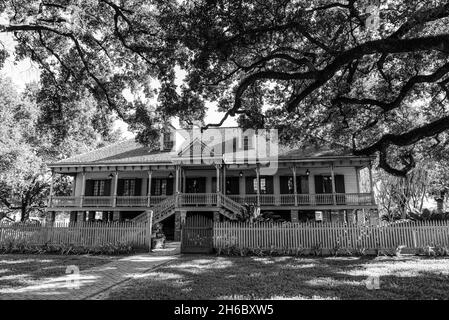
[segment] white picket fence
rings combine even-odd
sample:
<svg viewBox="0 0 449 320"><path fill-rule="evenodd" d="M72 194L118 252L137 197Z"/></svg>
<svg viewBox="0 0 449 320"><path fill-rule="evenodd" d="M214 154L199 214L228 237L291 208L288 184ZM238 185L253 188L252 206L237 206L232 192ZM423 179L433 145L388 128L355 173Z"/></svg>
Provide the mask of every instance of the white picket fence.
<svg viewBox="0 0 449 320"><path fill-rule="evenodd" d="M146 222L120 222L109 223L87 222L78 222L76 223L58 223L41 226L37 225L23 224L0 224L0 244L4 244L11 241L18 242L25 242L32 245L54 244L70 244L70 245L91 247L108 244L125 243L129 244L136 248L149 246L149 229Z"/></svg>
<svg viewBox="0 0 449 320"><path fill-rule="evenodd" d="M426 222L411 222L376 225L360 225L333 223L270 223L266 222L258 223L224 222L214 222L214 249L224 249L233 246L238 248L257 249L296 250L300 248L311 250L318 247L327 250L333 250L337 247L344 249L352 249L363 248L367 250L390 249L402 246L409 248L421 248L427 246L449 246L449 221L430 221Z"/></svg>

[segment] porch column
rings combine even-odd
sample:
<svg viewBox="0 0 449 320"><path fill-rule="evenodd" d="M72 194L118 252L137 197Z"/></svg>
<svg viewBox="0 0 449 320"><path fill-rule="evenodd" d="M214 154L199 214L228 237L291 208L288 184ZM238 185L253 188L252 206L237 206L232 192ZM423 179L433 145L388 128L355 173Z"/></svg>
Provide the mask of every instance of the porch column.
<svg viewBox="0 0 449 320"><path fill-rule="evenodd" d="M53 189L55 173L53 169L51 169L51 174L50 185L50 189L49 194L48 205L46 206L50 207L52 206Z"/></svg>
<svg viewBox="0 0 449 320"><path fill-rule="evenodd" d="M152 177L152 170L150 170L147 172L148 176L148 184L147 201L147 206L150 207L151 203L151 193Z"/></svg>
<svg viewBox="0 0 449 320"><path fill-rule="evenodd" d="M355 168L356 172L356 181L357 199L357 204L360 204L361 200L360 189L360 168L358 167Z"/></svg>
<svg viewBox="0 0 449 320"><path fill-rule="evenodd" d="M181 193L186 192L186 177L185 170L182 168L180 168L181 178L180 176L181 182L181 189L180 191Z"/></svg>
<svg viewBox="0 0 449 320"><path fill-rule="evenodd" d="M180 166L176 166L175 169L175 206L177 207L179 202L178 200L180 191L181 177L181 170Z"/></svg>
<svg viewBox="0 0 449 320"><path fill-rule="evenodd" d="M218 165L216 165L216 189L217 197L216 195L217 203L217 207L221 206L220 205L220 198L218 194L219 192L220 194L220 166Z"/></svg>
<svg viewBox="0 0 449 320"><path fill-rule="evenodd" d="M175 214L175 229L174 240L177 241L181 241L181 234L182 224L185 222L186 216L187 211L176 211Z"/></svg>
<svg viewBox="0 0 449 320"><path fill-rule="evenodd" d="M227 165L223 164L222 169L223 172L222 177L222 190L223 194L227 195L226 194L226 166Z"/></svg>
<svg viewBox="0 0 449 320"><path fill-rule="evenodd" d="M179 167L177 166L175 166L175 193L178 194L179 192Z"/></svg>
<svg viewBox="0 0 449 320"><path fill-rule="evenodd" d="M86 182L85 172L83 169L82 176L82 181L81 192L80 207L83 207L84 198L85 194L85 190Z"/></svg>
<svg viewBox="0 0 449 320"><path fill-rule="evenodd" d="M72 189L71 196L75 197L76 193L76 188L77 182L76 184L77 178L76 180L77 175L75 173L72 184Z"/></svg>
<svg viewBox="0 0 449 320"><path fill-rule="evenodd" d="M297 191L297 187L296 170L296 166L294 166L292 167L293 177L294 194L294 205L297 206L298 206L298 200Z"/></svg>
<svg viewBox="0 0 449 320"><path fill-rule="evenodd" d="M117 205L117 197L118 181L118 171L116 170L114 174L114 181L113 198L113 207L116 207Z"/></svg>
<svg viewBox="0 0 449 320"><path fill-rule="evenodd" d="M373 189L373 185L372 168L372 164L370 160L369 165L369 171L370 187L370 191L372 204L376 203L375 202L374 194Z"/></svg>
<svg viewBox="0 0 449 320"><path fill-rule="evenodd" d="M216 193L219 193L220 191L220 170L219 165L216 165Z"/></svg>
<svg viewBox="0 0 449 320"><path fill-rule="evenodd" d="M256 173L257 189L257 207L260 207L260 169L259 165L257 165L256 169Z"/></svg>
<svg viewBox="0 0 449 320"><path fill-rule="evenodd" d="M336 197L335 180L334 169L334 165L335 164L331 163L331 181L333 198L333 204L336 205Z"/></svg>

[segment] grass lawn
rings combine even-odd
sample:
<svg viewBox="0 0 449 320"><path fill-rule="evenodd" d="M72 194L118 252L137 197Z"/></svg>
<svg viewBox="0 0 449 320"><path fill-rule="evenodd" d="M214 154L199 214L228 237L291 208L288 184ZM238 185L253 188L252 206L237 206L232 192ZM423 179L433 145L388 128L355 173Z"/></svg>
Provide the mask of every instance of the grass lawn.
<svg viewBox="0 0 449 320"><path fill-rule="evenodd" d="M0 255L0 299L2 299L1 291L7 291L11 289L19 289L35 285L41 282L57 277L65 275L67 266L76 265L80 270L84 270L111 262L121 257L80 255L78 256L46 255L7 254L5 255ZM8 298L4 296L2 298Z"/></svg>
<svg viewBox="0 0 449 320"><path fill-rule="evenodd" d="M449 299L449 258L430 258L410 256L365 258L349 257L310 258L278 257L225 257L203 256L185 256L144 275L112 290L106 299ZM379 278L379 289L368 289L366 284L368 277Z"/></svg>

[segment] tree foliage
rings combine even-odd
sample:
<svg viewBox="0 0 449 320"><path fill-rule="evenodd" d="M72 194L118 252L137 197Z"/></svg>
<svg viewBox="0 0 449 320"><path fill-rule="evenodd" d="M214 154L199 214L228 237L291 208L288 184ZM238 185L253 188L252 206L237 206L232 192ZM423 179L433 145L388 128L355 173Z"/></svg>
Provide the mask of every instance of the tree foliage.
<svg viewBox="0 0 449 320"><path fill-rule="evenodd" d="M448 141L449 115L447 110L449 33L448 28L449 4L444 0L427 1L415 0L383 0L380 7L380 25L377 30L367 29L367 1L345 0L332 1L290 0L224 0L148 1L88 0L40 1L6 0L1 7L9 21L0 27L0 32L11 32L18 43L16 50L18 59L29 57L39 63L49 81L53 81L58 96L68 89L86 88L105 113L114 111L136 130L140 141L150 143L158 134L155 125L173 116L180 116L187 124L204 116L204 101L217 101L220 108L227 115L218 123L208 125L220 125L227 117L238 115L243 126L279 128L283 140L304 143L330 141L352 147L356 155L379 154L379 166L396 176L405 176L415 165L416 154L429 147L446 149ZM176 84L176 67L186 71L185 84L180 89ZM130 101L123 97L123 89L131 91L137 99ZM156 93L159 102L152 106L148 101ZM158 79L161 87L153 89L151 79Z"/></svg>
<svg viewBox="0 0 449 320"><path fill-rule="evenodd" d="M101 125L98 124L100 116L95 112L96 108L95 101L86 94L78 97L72 96L58 106L65 110L60 114L53 109L55 102L52 97L52 86L29 85L24 93L18 93L9 79L0 77L0 214L0 218L9 217L18 212L22 221L26 220L33 214L43 214L48 196L51 174L46 167L46 163L91 150L106 143L112 142L120 137L120 133L112 130L112 119L106 118ZM64 193L70 192L70 176L57 176L55 183L55 190ZM62 131L56 128L64 122Z"/></svg>

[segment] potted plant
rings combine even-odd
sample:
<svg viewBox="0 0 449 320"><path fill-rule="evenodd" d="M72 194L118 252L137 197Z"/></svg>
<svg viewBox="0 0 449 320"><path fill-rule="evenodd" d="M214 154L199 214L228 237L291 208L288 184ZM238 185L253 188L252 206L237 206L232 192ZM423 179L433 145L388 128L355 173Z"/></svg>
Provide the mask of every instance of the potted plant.
<svg viewBox="0 0 449 320"><path fill-rule="evenodd" d="M166 238L163 232L163 227L162 223L158 223L153 226L152 240L152 248L155 249L161 249L165 248L165 242Z"/></svg>

